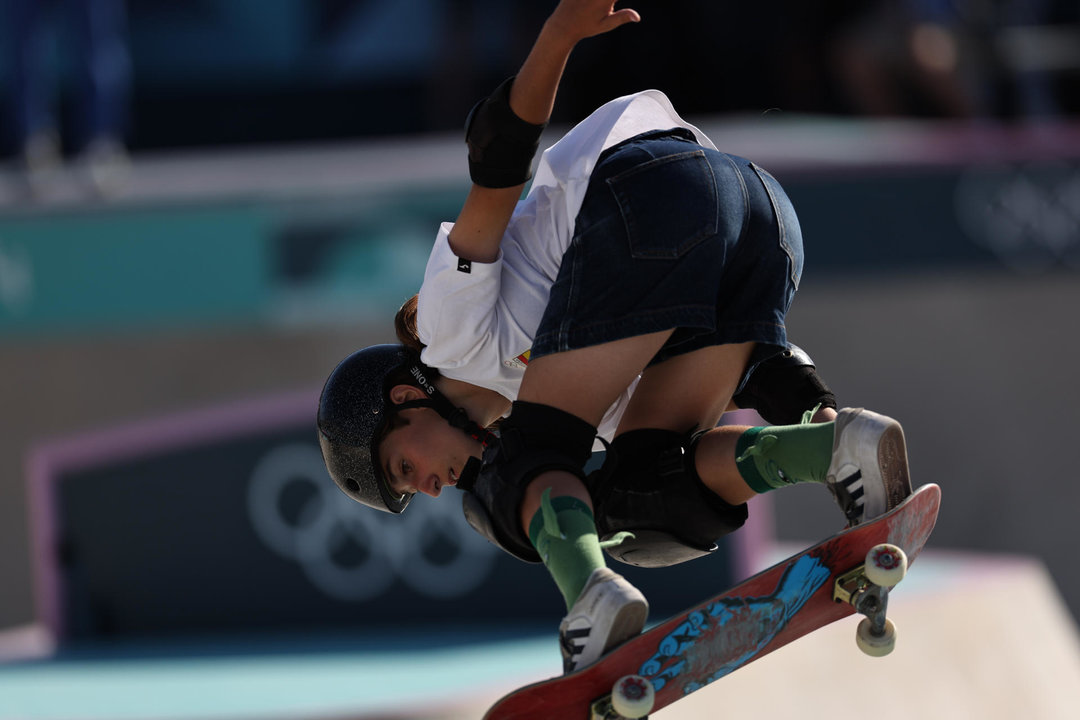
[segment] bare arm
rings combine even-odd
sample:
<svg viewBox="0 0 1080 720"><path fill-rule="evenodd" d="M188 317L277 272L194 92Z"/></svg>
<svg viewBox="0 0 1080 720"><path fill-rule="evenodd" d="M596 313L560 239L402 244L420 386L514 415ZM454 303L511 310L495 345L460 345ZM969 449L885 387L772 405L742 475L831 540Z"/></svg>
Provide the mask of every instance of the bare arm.
<svg viewBox="0 0 1080 720"><path fill-rule="evenodd" d="M550 117L561 78L571 52L580 40L609 31L626 23L640 20L639 15L632 9L614 10L615 0L562 0L545 24L514 81L510 95L510 109L521 119L534 124L546 123ZM450 246L458 257L477 262L493 262L498 255L500 242L524 186L493 189L473 184L449 237Z"/></svg>

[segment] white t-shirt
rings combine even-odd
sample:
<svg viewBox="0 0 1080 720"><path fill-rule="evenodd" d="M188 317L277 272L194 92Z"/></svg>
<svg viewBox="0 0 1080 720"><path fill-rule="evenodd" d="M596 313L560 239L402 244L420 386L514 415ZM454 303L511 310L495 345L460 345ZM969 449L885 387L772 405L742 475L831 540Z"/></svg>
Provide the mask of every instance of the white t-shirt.
<svg viewBox="0 0 1080 720"><path fill-rule="evenodd" d="M417 318L419 339L426 345L421 360L447 377L490 389L511 400L516 399L529 356L529 351L564 254L571 241L575 222L597 159L605 149L644 132L682 127L690 130L704 147L715 148L702 132L680 118L665 95L654 89L616 99L603 105L542 154L528 195L518 204L502 240L498 257L494 262L465 264L469 271L459 269L459 260L449 246L448 236L454 223L442 223L427 265L419 297ZM610 407L598 429L599 435L610 441L637 382Z"/></svg>

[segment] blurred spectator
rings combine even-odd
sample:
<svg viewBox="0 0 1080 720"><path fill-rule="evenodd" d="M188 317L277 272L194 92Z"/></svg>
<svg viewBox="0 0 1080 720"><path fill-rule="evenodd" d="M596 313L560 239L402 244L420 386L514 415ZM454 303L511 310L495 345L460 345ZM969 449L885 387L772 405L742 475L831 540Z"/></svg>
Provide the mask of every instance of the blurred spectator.
<svg viewBox="0 0 1080 720"><path fill-rule="evenodd" d="M1052 117L1060 114L1061 108L1055 92L1051 70L1055 64L1055 56L1062 56L1062 46L1071 47L1071 52L1066 50L1064 54L1071 56L1072 68L1076 69L1076 58L1080 55L1075 32L1050 31L1054 20L1054 0L999 0L999 16L996 23L1001 29L1002 40L995 44L995 52L1003 69L1005 89L998 92L1004 96L1004 102L998 101L1002 111L1026 117Z"/></svg>
<svg viewBox="0 0 1080 720"><path fill-rule="evenodd" d="M130 68L126 37L126 11L124 0L0 0L8 30L7 55L11 75L9 107L14 146L31 192L37 196L47 194L61 164L61 123L57 110L60 84L57 71L61 60L67 61L72 81L72 124L68 145L78 156L78 163L93 191L104 196L117 191L126 173L127 161L124 140L129 98ZM62 10L67 32L56 33L58 12Z"/></svg>
<svg viewBox="0 0 1080 720"><path fill-rule="evenodd" d="M981 78L965 79L964 72L974 68L967 61L968 43L952 0L864 0L848 4L849 11L837 28L830 59L842 93L854 112L874 116L896 116L969 117L977 114L976 89L983 82Z"/></svg>

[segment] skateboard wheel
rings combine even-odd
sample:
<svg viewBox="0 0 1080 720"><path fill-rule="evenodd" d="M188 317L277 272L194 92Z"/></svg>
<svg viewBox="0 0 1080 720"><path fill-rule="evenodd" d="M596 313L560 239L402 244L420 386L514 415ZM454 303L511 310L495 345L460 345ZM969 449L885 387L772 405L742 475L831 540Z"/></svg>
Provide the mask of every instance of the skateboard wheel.
<svg viewBox="0 0 1080 720"><path fill-rule="evenodd" d="M895 647L896 639L896 629L891 620L886 619L883 632L879 635L874 632L873 623L869 618L865 618L858 625L856 637L857 645L862 652L873 657L882 657L892 652Z"/></svg>
<svg viewBox="0 0 1080 720"><path fill-rule="evenodd" d="M895 545L885 543L874 546L867 554L865 565L865 573L868 580L872 583L881 587L893 587L902 580L906 573L908 563L906 555L903 550Z"/></svg>
<svg viewBox="0 0 1080 720"><path fill-rule="evenodd" d="M612 709L622 717L633 719L645 717L652 710L655 699L654 689L650 681L638 675L628 675L617 680L613 687L611 701Z"/></svg>

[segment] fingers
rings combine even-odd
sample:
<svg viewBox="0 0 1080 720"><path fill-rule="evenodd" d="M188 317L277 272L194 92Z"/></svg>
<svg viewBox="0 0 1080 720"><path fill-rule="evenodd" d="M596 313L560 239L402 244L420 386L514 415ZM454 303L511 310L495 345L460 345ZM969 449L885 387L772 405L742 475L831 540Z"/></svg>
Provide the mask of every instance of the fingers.
<svg viewBox="0 0 1080 720"><path fill-rule="evenodd" d="M642 19L640 15L636 10L629 8L624 8L612 11L612 17L621 17L620 24L628 22L638 22Z"/></svg>
<svg viewBox="0 0 1080 720"><path fill-rule="evenodd" d="M602 32L606 32L614 29L622 25L632 22L640 22L641 18L638 12L630 8L626 8L612 12L606 20L607 26Z"/></svg>
<svg viewBox="0 0 1080 720"><path fill-rule="evenodd" d="M554 12L552 18L566 35L579 39L602 34L628 23L641 21L641 17L635 10L628 8L614 9L615 2L611 0L563 0Z"/></svg>

